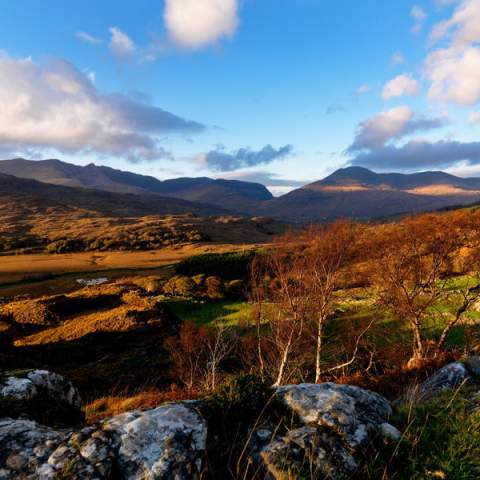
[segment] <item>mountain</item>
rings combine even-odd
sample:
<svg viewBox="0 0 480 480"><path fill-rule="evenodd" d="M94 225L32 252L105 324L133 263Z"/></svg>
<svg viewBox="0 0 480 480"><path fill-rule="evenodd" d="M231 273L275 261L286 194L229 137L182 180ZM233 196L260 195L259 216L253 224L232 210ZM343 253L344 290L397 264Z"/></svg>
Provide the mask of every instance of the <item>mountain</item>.
<svg viewBox="0 0 480 480"><path fill-rule="evenodd" d="M30 197L35 193L38 205L44 205L53 199L61 201L68 197L76 206L101 208L116 215L130 215L132 211L158 214L189 212L204 215L218 214L224 212L271 217L278 220L296 223L321 222L343 217L362 219L372 219L439 209L445 207L471 204L480 201L480 178L461 178L439 171L430 171L411 174L389 173L377 173L362 167L351 167L340 169L323 179L309 184L275 199L262 184L232 180L212 179L207 177L193 178L179 178L162 181L152 177L92 164L83 167L56 160L31 161L22 159L0 161L0 173L11 175L15 177L43 182L30 184L30 189L23 185Z"/></svg>
<svg viewBox="0 0 480 480"><path fill-rule="evenodd" d="M366 187L383 187L391 189L404 190L409 190L437 185L442 186L457 187L463 189L480 189L480 178L462 178L451 175L441 171L428 171L410 174L392 173L377 173L362 167L349 167L347 168L339 169L329 176L320 181L309 184L306 188L313 189L326 186L352 186L354 185Z"/></svg>
<svg viewBox="0 0 480 480"><path fill-rule="evenodd" d="M152 194L148 195L142 195L127 193L117 193L98 190L49 184L34 180L26 179L0 173L0 208L4 212L45 212L52 211L93 212L114 217L132 217L150 215L182 214L189 213L200 215L217 215L229 213L226 209L214 205L190 202L180 199L160 196Z"/></svg>
<svg viewBox="0 0 480 480"><path fill-rule="evenodd" d="M91 164L83 167L71 164L54 159L35 161L18 158L0 161L0 173L62 186L87 188L119 193L153 194L177 198L194 202L207 203L238 212L248 212L260 202L267 201L273 198L272 194L262 184L230 180L217 180L205 177L195 178L184 178L162 181L152 177L119 170L104 166L98 166Z"/></svg>
<svg viewBox="0 0 480 480"><path fill-rule="evenodd" d="M438 209L450 206L471 204L480 201L480 178L461 178L442 172L425 172L410 174L389 173L379 174L362 167L351 167L338 170L322 180L304 186L276 199L262 204L259 213L284 220L300 222L318 222L343 217L362 219L373 219L407 213L414 213Z"/></svg>

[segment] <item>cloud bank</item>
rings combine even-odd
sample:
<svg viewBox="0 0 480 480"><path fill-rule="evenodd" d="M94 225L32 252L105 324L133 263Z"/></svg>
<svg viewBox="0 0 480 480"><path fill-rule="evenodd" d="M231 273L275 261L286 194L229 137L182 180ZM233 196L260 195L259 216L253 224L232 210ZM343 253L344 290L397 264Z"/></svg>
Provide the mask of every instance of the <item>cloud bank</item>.
<svg viewBox="0 0 480 480"><path fill-rule="evenodd" d="M267 145L260 150L255 151L248 148L242 148L233 152L226 152L225 149L220 147L205 154L202 154L197 157L197 163L214 171L225 172L237 170L243 168L251 167L264 164L268 164L276 160L285 158L293 153L293 147L290 145L286 145L280 148L276 149L270 145Z"/></svg>
<svg viewBox="0 0 480 480"><path fill-rule="evenodd" d="M443 126L447 123L445 118L429 118L421 116L416 116L412 110L406 106L400 106L380 113L360 123L353 143L347 150L351 153L367 149L372 150L383 146L387 143L393 140L398 140L408 135L416 132L432 130Z"/></svg>
<svg viewBox="0 0 480 480"><path fill-rule="evenodd" d="M238 14L238 0L166 0L164 15L164 19L168 35L172 42L182 48L191 49L198 49L212 44L225 37L230 38L235 34L239 23Z"/></svg>
<svg viewBox="0 0 480 480"><path fill-rule="evenodd" d="M391 169L410 170L436 168L447 168L458 162L466 162L467 165L473 165L480 164L480 142L475 142L465 143L453 141L444 141L432 142L415 140L407 143L401 147L389 146L385 146L365 153L361 153L351 160L350 164L379 169Z"/></svg>
<svg viewBox="0 0 480 480"><path fill-rule="evenodd" d="M159 144L159 136L174 132L190 134L201 132L206 128L197 122L187 120L139 99L118 93L105 93L98 90L88 76L66 61L57 59L45 65L35 64L31 58L14 59L4 53L0 54L0 148L14 152L54 149L59 152L72 153L92 153L99 155L122 157L132 162L151 161L170 156Z"/></svg>

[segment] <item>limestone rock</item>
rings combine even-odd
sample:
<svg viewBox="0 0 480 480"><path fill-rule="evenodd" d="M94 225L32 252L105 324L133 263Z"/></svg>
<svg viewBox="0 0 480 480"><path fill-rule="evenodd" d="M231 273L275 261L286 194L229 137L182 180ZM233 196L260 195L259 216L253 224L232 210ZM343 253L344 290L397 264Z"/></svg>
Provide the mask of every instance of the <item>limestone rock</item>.
<svg viewBox="0 0 480 480"><path fill-rule="evenodd" d="M329 480L338 480L349 478L357 466L355 461L351 454L344 445L340 437L333 432L325 428L308 427L306 426L289 432L284 436L266 446L260 453L265 468L268 473L267 478L272 478L276 480L286 480L290 478L319 478Z"/></svg>
<svg viewBox="0 0 480 480"><path fill-rule="evenodd" d="M87 428L75 433L57 431L31 420L21 419L1 419L0 424L0 478L11 479L36 479L47 480L61 478L81 480L105 479L111 477L115 454L115 445L112 439L104 432L99 432L94 428Z"/></svg>
<svg viewBox="0 0 480 480"><path fill-rule="evenodd" d="M3 379L0 379L0 397L12 397L17 400L32 400L40 391L58 399L65 402L73 407L79 408L83 405L78 391L69 380L58 374L44 370L31 370L24 373L20 376L14 373L5 375Z"/></svg>
<svg viewBox="0 0 480 480"><path fill-rule="evenodd" d="M202 462L205 450L207 429L204 421L192 406L172 403L147 411L135 411L121 414L107 421L104 425L104 429L117 438L119 445L117 460L119 470L123 478L130 480L157 479L169 479L184 480L199 478L202 466Z"/></svg>
<svg viewBox="0 0 480 480"><path fill-rule="evenodd" d="M379 394L354 386L328 383L320 384L305 384L284 386L277 389L277 397L297 414L304 424L311 426L326 426L339 433L351 448L355 448L360 445L366 443L372 435L385 432L387 427L384 426L392 412L389 402Z"/></svg>

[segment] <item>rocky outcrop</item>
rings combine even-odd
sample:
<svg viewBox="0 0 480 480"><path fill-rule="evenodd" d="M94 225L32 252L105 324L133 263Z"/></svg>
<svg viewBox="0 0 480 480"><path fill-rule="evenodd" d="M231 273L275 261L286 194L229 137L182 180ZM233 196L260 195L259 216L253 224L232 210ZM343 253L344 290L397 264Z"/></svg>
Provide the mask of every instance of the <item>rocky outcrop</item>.
<svg viewBox="0 0 480 480"><path fill-rule="evenodd" d="M384 432L383 425L387 423L388 418L392 413L392 409L388 401L379 394L354 386L329 383L309 384L291 385L278 388L277 397L297 414L305 425L325 426L339 433L352 449L367 442L373 435Z"/></svg>
<svg viewBox="0 0 480 480"><path fill-rule="evenodd" d="M281 479L294 478L298 475L302 479L302 472L309 471L310 478L335 479L348 478L355 470L357 465L353 457L343 442L341 438L329 429L304 426L290 431L285 435L270 443L262 449L260 455L268 471L267 478Z"/></svg>
<svg viewBox="0 0 480 480"><path fill-rule="evenodd" d="M78 391L70 381L58 374L44 370L31 370L29 371L8 373L0 378L0 397L9 397L16 400L23 401L31 400L41 393L55 398L75 408L79 408L83 405Z"/></svg>
<svg viewBox="0 0 480 480"><path fill-rule="evenodd" d="M104 423L76 431L57 430L26 419L0 419L0 479L38 479L47 480L61 478L84 480L115 478L133 480L164 480L168 479L185 480L198 478L201 472L206 440L206 425L195 409L187 404L170 404L152 410L130 412L116 416Z"/></svg>
<svg viewBox="0 0 480 480"><path fill-rule="evenodd" d="M400 437L400 432L387 421L392 412L389 402L380 395L354 386L325 383L322 384L304 384L279 387L276 392L277 399L296 414L302 425L282 434L273 435L271 430L261 429L252 436L253 460L262 463L267 478L278 480L288 479L291 472L300 476L307 474L314 478L322 478L333 480L349 478L355 470L357 466L354 456L355 452L374 438L380 436L386 441L397 441Z"/></svg>
<svg viewBox="0 0 480 480"><path fill-rule="evenodd" d="M137 411L125 413L117 416L106 422L103 427L108 432L118 439L119 445L117 460L118 467L122 477L130 480L153 479L192 479L199 478L202 467L202 462L206 446L206 440L207 428L205 422L193 408L185 404L170 404L148 411Z"/></svg>
<svg viewBox="0 0 480 480"><path fill-rule="evenodd" d="M39 479L46 480L62 478L77 479L103 479L110 478L112 471L114 459L114 442L105 432L92 428L86 428L77 432L63 432L41 425L34 421L23 419L2 419L0 423L0 479Z"/></svg>

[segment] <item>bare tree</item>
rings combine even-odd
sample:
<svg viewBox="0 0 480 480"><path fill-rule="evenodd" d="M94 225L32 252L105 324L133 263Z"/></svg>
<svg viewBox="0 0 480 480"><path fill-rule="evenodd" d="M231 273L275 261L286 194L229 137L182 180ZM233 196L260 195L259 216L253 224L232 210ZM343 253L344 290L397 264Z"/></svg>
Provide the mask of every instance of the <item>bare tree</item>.
<svg viewBox="0 0 480 480"><path fill-rule="evenodd" d="M308 286L312 291L314 299L314 306L313 310L315 326L315 382L317 383L321 380L322 372L322 350L324 338L324 330L327 320L332 314L334 297L334 293L338 286L340 277L351 263L355 249L355 226L351 222L343 221L339 221L322 228L312 228L303 235L302 242L305 246L306 265L308 278Z"/></svg>
<svg viewBox="0 0 480 480"><path fill-rule="evenodd" d="M252 283L253 297L257 303L257 323L259 358L263 369L269 368L274 379L274 386L280 385L285 379L291 358L295 353L305 332L305 326L310 313L313 297L313 293L307 282L308 273L304 251L295 247L294 235L287 235L280 238L274 246L268 253L258 256L252 265ZM271 341L267 360L263 344L266 338ZM267 331L263 333L261 325L267 323Z"/></svg>
<svg viewBox="0 0 480 480"><path fill-rule="evenodd" d="M237 340L237 336L234 329L226 326L222 323L217 321L212 326L205 344L206 352L206 361L204 367L205 386L208 391L213 391L217 386L219 378L220 365L228 356L232 354L235 348Z"/></svg>
<svg viewBox="0 0 480 480"><path fill-rule="evenodd" d="M307 365L311 373L312 345L313 341L314 374L315 382L322 380L322 353L325 337L325 326L334 313L335 292L339 287L342 279L347 276L349 266L354 261L356 252L356 237L360 230L359 226L347 221L339 221L322 227L313 227L306 231L280 237L270 251L257 259L252 268L252 297L256 305L256 323L258 339L257 347L261 373L274 361L274 386L282 383L288 375L296 370L299 377L306 378L302 367ZM360 341L366 332L362 331L355 340L351 358L337 367L329 367L329 372L352 365L360 348ZM268 329L262 328L264 323L268 323ZM267 337L271 342L265 346Z"/></svg>
<svg viewBox="0 0 480 480"><path fill-rule="evenodd" d="M412 334L412 355L409 365L419 364L428 357L427 345L427 322L439 301L446 293L446 287L454 253L459 249L462 243L456 226L441 216L426 215L421 217L406 220L391 227L387 235L388 247L382 251L375 268L381 303L389 308L395 316L409 323ZM470 305L472 296L471 292L466 294L464 307L459 309L458 318L454 318L448 322L434 348L435 353L444 344L446 337L451 329Z"/></svg>
<svg viewBox="0 0 480 480"><path fill-rule="evenodd" d="M194 322L188 321L181 324L179 335L167 338L164 345L170 355L172 362L174 376L175 375L190 393L200 386L207 360L206 347L208 341L209 333L207 329L203 327L197 327Z"/></svg>

